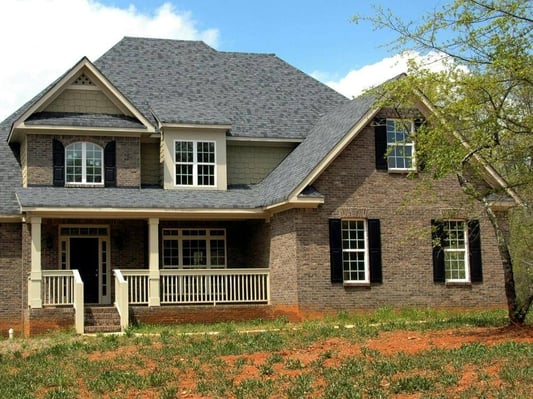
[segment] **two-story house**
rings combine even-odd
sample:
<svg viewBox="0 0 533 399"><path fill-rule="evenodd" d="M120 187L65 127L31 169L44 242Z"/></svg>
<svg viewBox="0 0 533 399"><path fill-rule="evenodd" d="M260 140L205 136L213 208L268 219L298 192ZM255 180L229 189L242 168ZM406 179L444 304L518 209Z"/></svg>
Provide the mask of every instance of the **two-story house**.
<svg viewBox="0 0 533 399"><path fill-rule="evenodd" d="M200 42L124 38L94 63L84 58L0 125L0 330L14 329L29 334L55 328L74 326L83 333L98 307L118 313L122 329L132 321L169 323L302 315L307 311L352 310L389 306L483 307L504 305L503 273L494 234L480 207L469 201L453 178L434 181L417 168L415 130L432 109L423 102L406 117L378 107L372 95L349 100L273 55L219 52Z"/></svg>

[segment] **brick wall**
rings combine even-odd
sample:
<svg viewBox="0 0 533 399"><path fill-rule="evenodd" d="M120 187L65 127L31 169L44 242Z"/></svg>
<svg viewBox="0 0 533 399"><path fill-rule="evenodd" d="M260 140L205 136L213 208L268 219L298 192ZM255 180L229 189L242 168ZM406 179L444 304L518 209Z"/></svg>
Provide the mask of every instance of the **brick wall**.
<svg viewBox="0 0 533 399"><path fill-rule="evenodd" d="M22 272L22 225L19 223L0 223L0 337L6 336L9 328L13 328L19 334L22 330L23 289L22 284L23 277Z"/></svg>
<svg viewBox="0 0 533 399"><path fill-rule="evenodd" d="M127 137L79 136L66 136L35 135L27 134L26 152L25 163L22 170L27 169L27 181L28 185L40 185L51 186L53 183L53 170L52 143L54 138L62 142L65 147L72 143L80 141L89 141L103 147L112 140L116 140L116 156L117 178L117 186L122 187L139 187L141 182L140 163L140 142L138 138Z"/></svg>
<svg viewBox="0 0 533 399"><path fill-rule="evenodd" d="M298 305L299 288L299 273L303 267L299 262L299 258L304 258L303 254L298 256L301 249L297 240L296 225L296 219L299 211L291 210L277 215L271 220L270 265L271 295L271 303L274 305Z"/></svg>
<svg viewBox="0 0 533 399"><path fill-rule="evenodd" d="M301 315L299 311L296 307L281 307L266 305L227 305L213 306L209 305L203 306L165 306L157 307L135 306L130 306L130 323L158 324L169 325L183 323L208 323L238 321L244 321L257 319L268 320L284 317L291 321L297 321L301 319Z"/></svg>
<svg viewBox="0 0 533 399"><path fill-rule="evenodd" d="M366 128L340 155L317 180L314 185L326 198L325 204L317 210L299 210L294 217L294 230L297 234L298 302L302 309L358 309L373 308L385 305L399 306L483 307L504 305L505 301L502 269L493 232L480 207L463 194L454 177L433 181L423 173L413 178L400 174L392 174L375 170L373 128ZM327 221L331 217L373 218L381 220L383 283L366 287L348 288L340 284L330 284L329 234ZM465 286L447 286L433 282L432 265L431 219L444 217L480 218L484 282ZM286 292L292 294L291 285Z"/></svg>
<svg viewBox="0 0 533 399"><path fill-rule="evenodd" d="M75 329L75 313L73 307L45 307L47 308L35 309L29 309L25 310L25 316L28 321L25 326L24 333L25 336L31 336L48 333L50 331Z"/></svg>

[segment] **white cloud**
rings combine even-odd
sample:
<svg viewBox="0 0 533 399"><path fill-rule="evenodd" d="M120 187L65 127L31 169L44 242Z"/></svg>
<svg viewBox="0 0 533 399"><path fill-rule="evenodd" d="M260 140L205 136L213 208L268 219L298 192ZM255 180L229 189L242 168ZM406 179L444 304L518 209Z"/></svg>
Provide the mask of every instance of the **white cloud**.
<svg viewBox="0 0 533 399"><path fill-rule="evenodd" d="M329 86L340 93L350 98L358 96L365 90L380 84L400 74L408 72L408 66L409 60L414 60L420 65L432 71L440 71L446 68L446 62L450 60L441 53L433 52L423 55L415 51L406 51L406 52L384 59L376 63L364 66L362 68L350 71L347 75L338 80L322 80ZM316 72L312 74L319 80L324 77L320 72Z"/></svg>
<svg viewBox="0 0 533 399"><path fill-rule="evenodd" d="M105 5L95 0L2 0L0 18L0 53L2 57L0 64L0 121L16 110L24 103L53 81L84 56L94 61L124 36L152 37L191 40L202 40L212 46L216 46L218 38L218 30L210 29L202 31L198 30L190 12L177 11L170 3L165 3L151 14L141 13L132 4L127 8L119 8Z"/></svg>

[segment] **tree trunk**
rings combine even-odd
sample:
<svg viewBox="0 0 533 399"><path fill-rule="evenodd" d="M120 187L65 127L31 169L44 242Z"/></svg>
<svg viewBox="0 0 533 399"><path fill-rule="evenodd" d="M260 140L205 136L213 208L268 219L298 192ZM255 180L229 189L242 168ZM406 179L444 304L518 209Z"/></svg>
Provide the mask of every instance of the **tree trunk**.
<svg viewBox="0 0 533 399"><path fill-rule="evenodd" d="M531 298L528 298L523 306L520 306L517 299L513 269L513 265L508 243L502 230L498 222L497 217L486 200L483 198L483 203L485 211L494 230L496 236L498 248L501 257L504 274L504 280L508 309L508 314L511 324L521 325L524 324L527 313L531 304Z"/></svg>

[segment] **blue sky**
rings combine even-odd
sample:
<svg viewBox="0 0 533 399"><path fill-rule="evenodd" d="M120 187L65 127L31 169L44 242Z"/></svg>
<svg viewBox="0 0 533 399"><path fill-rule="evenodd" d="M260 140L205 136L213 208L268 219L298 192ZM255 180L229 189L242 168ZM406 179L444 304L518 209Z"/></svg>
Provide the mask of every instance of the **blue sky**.
<svg viewBox="0 0 533 399"><path fill-rule="evenodd" d="M218 50L227 51L273 53L296 67L328 84L349 97L359 93L363 83L376 84L397 74L399 66L392 68L394 54L384 45L395 37L390 32L376 31L366 22L355 24L351 18L356 14L367 15L373 13L372 5L391 9L395 14L407 20L417 20L421 14L443 4L442 0L378 0L372 1L352 0L147 0L3 0L0 4L0 50L5 58L0 68L0 119L6 117L85 55L94 60L124 36L146 36L179 39L203 40Z"/></svg>

